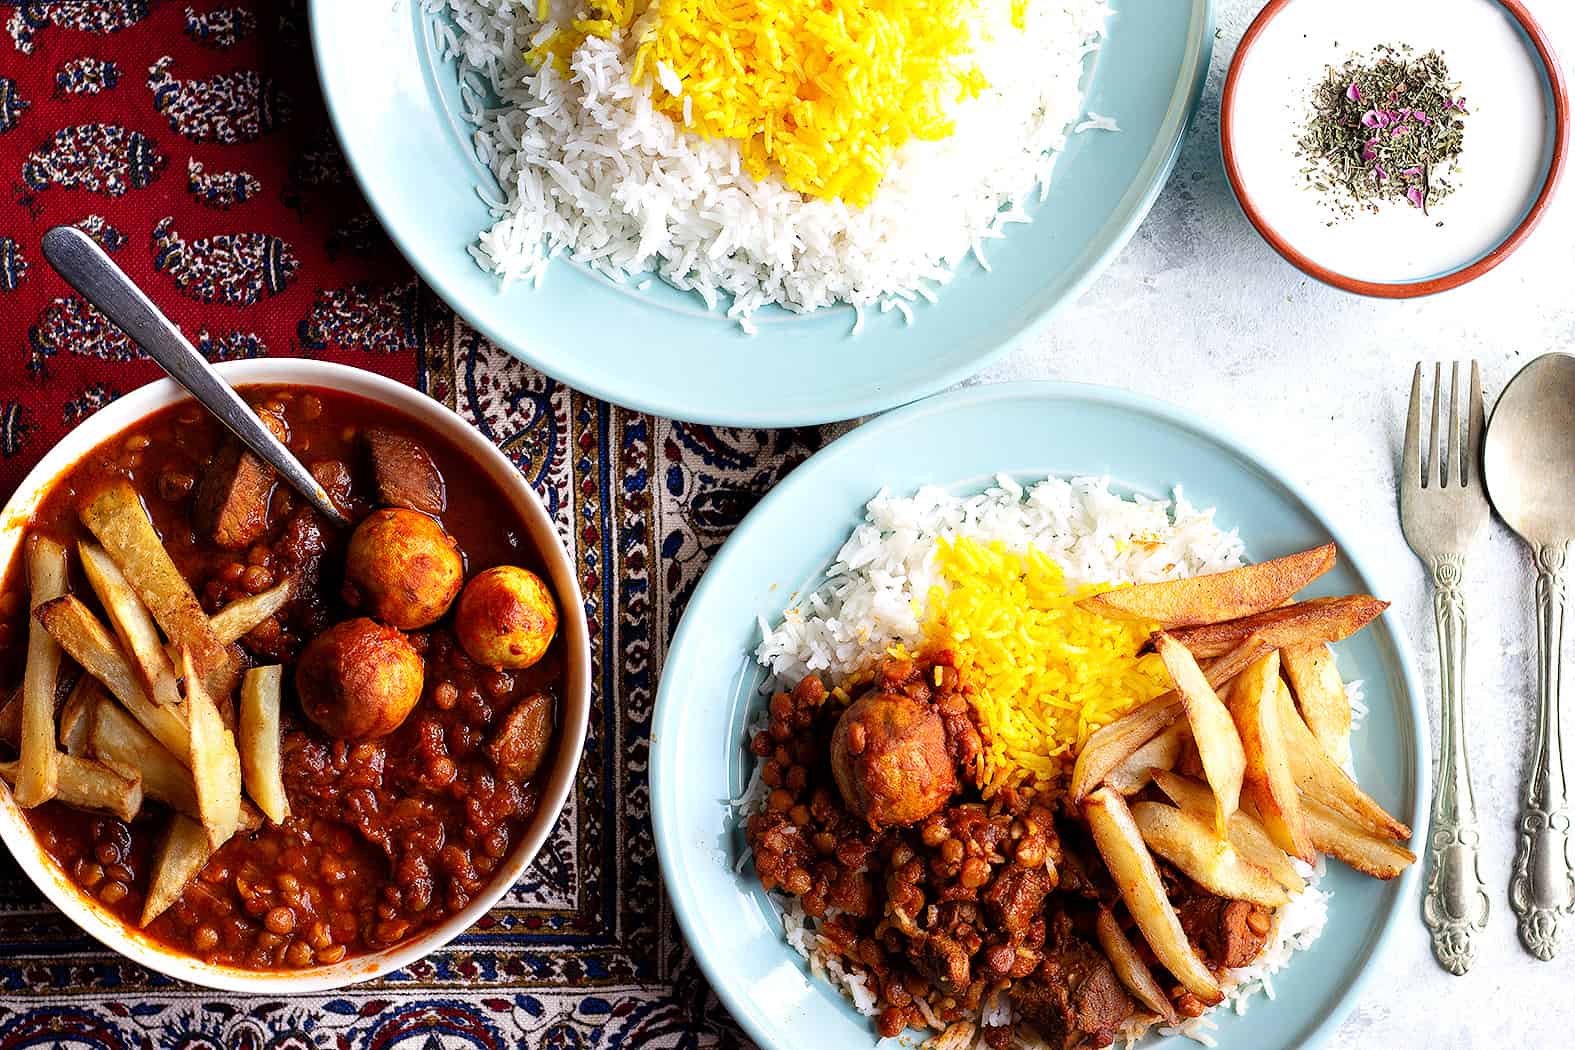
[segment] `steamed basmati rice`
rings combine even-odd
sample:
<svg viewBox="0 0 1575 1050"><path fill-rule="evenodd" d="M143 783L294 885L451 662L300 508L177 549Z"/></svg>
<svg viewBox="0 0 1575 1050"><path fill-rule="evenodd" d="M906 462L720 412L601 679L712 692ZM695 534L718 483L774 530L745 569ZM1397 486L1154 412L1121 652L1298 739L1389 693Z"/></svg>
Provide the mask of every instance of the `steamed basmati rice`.
<svg viewBox="0 0 1575 1050"><path fill-rule="evenodd" d="M977 96L955 103L953 134L936 141L911 140L898 151L871 203L859 209L836 199L807 199L770 177L758 182L743 169L736 140L700 138L653 108L650 81L631 83L631 43L622 32L584 38L563 72L551 61L535 69L522 54L573 19L577 0L551 0L539 22L536 0L423 0L438 18L440 45L459 60L465 115L475 126L475 155L496 177L503 199L489 201L495 221L472 250L479 264L504 279L540 282L552 257L563 254L616 280L651 271L748 326L750 315L769 303L800 312L835 304L903 303L931 298L970 253L983 260L983 245L1013 223L1029 221L1028 200L1046 194L1056 157L1082 113L1082 60L1100 45L1109 13L1105 0L1057 0L1051 3L981 0L974 56L990 83ZM1023 26L1011 24L1019 7Z"/></svg>

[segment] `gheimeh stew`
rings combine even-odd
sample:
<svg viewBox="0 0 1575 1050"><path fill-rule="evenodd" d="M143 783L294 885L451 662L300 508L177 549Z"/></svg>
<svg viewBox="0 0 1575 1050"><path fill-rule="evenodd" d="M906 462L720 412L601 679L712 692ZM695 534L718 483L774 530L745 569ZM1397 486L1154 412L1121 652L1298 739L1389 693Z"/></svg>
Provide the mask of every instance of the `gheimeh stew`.
<svg viewBox="0 0 1575 1050"><path fill-rule="evenodd" d="M81 891L160 942L204 960L254 970L306 968L393 946L453 914L482 892L534 813L561 700L563 657L554 598L510 500L481 468L442 437L401 413L357 396L312 387L246 387L242 393L319 480L357 528L335 529L190 401L159 411L104 443L51 484L0 594L0 674L15 691L0 715L0 767L45 849ZM46 673L51 639L60 664L45 700L26 700ZM51 559L66 575L48 594Z"/></svg>

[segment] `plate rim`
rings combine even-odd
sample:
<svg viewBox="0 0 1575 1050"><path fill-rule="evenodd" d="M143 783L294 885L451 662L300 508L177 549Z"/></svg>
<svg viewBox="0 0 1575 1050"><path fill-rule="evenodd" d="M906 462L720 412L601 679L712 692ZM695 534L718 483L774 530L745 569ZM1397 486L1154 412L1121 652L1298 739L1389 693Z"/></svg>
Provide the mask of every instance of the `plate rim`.
<svg viewBox="0 0 1575 1050"><path fill-rule="evenodd" d="M767 518L793 493L816 484L817 462L826 462L918 417L990 401L1029 398L1050 404L1071 400L1135 412L1193 432L1256 467L1285 490L1322 524L1356 575L1364 580L1374 579L1366 558L1351 545L1326 509L1274 456L1263 454L1226 427L1188 409L1150 396L1099 384L1057 380L1030 380L962 387L894 409L860 425L812 455L778 483L745 516L707 565L663 654L663 665L652 713L649 781L653 834L664 891L691 955L730 1016L762 1047L776 1047L767 1033L758 1029L740 1007L743 1001L714 959L698 946L695 935L704 919L689 910L693 903L671 892L669 873L679 865L677 828L668 825L670 762L660 742L677 706L670 677L671 655L687 642L695 621L691 614L720 583L721 572L738 554L734 539ZM1432 765L1429 750L1430 731L1425 694L1405 635L1385 621L1378 625L1387 636L1404 689L1399 704L1410 724L1414 799L1409 816L1414 842L1425 842L1431 831ZM1320 1046L1352 1011L1390 954L1407 903L1417 899L1422 863L1420 857L1395 880L1394 903L1384 915L1366 965L1351 977L1322 1019L1298 1042L1286 1049Z"/></svg>
<svg viewBox="0 0 1575 1050"><path fill-rule="evenodd" d="M321 24L326 7L345 0L309 0L308 19L316 75L332 129L357 188L395 248L427 287L474 330L520 362L589 395L649 415L711 425L781 428L823 424L874 414L930 396L978 373L1044 329L1060 311L1078 299L1126 247L1168 183L1196 115L1212 61L1215 40L1216 0L1188 0L1194 10L1190 22L1196 30L1185 43L1181 71L1172 87L1159 130L1131 185L1146 187L1138 196L1123 195L1099 234L1083 247L1081 271L1058 298L1027 313L1010 336L957 365L893 380L876 391L842 400L822 399L814 409L779 408L767 397L754 407L716 401L708 406L687 404L684 394L672 389L655 394L620 389L616 372L604 372L600 378L567 348L546 354L527 340L512 338L491 323L479 323L442 270L409 248L407 235L392 221L386 186L380 195L353 134L348 133L342 98L338 103L325 69L333 54ZM422 0L401 0L415 16L422 12Z"/></svg>

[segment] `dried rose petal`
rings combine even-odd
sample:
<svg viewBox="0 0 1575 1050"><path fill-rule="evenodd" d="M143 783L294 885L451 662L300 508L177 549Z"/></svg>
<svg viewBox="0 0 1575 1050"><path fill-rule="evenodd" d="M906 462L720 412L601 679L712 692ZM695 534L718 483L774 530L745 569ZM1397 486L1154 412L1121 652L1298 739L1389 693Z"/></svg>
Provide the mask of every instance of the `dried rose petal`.
<svg viewBox="0 0 1575 1050"><path fill-rule="evenodd" d="M1423 192L1421 188L1413 185L1407 192L1407 198L1413 206L1420 208L1423 206Z"/></svg>
<svg viewBox="0 0 1575 1050"><path fill-rule="evenodd" d="M1346 92L1347 99L1353 102L1360 102L1362 97L1358 85L1353 81L1349 86Z"/></svg>
<svg viewBox="0 0 1575 1050"><path fill-rule="evenodd" d="M1384 115L1379 110L1370 110L1363 114L1361 121L1363 126L1371 128L1383 127Z"/></svg>
<svg viewBox="0 0 1575 1050"><path fill-rule="evenodd" d="M1363 162L1372 162L1376 156L1377 152L1376 148L1377 144L1377 140L1369 140L1363 144L1362 155Z"/></svg>
<svg viewBox="0 0 1575 1050"><path fill-rule="evenodd" d="M1422 176L1423 172L1423 168L1420 166L1414 166L1405 170L1402 174L1409 178Z"/></svg>

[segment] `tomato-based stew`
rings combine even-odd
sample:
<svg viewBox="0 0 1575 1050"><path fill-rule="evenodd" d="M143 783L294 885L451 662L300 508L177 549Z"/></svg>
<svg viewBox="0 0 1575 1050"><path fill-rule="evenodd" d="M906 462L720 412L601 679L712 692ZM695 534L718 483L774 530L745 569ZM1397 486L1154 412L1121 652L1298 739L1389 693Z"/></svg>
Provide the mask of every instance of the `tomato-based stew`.
<svg viewBox="0 0 1575 1050"><path fill-rule="evenodd" d="M354 527L342 530L320 515L199 407L187 401L156 412L99 446L50 485L0 592L0 683L15 690L0 709L0 770L45 850L85 895L159 942L205 961L253 970L301 969L391 947L452 916L485 891L533 817L555 738L565 667L556 600L511 500L482 468L441 435L400 412L360 397L319 388L252 386L242 394L307 467Z"/></svg>

